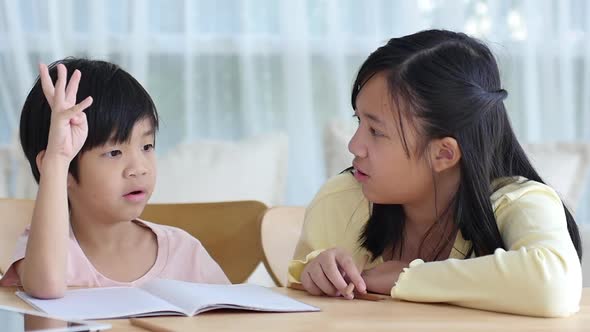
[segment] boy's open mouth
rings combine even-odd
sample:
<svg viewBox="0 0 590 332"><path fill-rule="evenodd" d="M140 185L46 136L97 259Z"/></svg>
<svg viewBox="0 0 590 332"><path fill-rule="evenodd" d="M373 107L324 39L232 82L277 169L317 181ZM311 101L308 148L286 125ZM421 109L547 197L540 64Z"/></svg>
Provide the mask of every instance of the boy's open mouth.
<svg viewBox="0 0 590 332"><path fill-rule="evenodd" d="M135 191L131 191L124 195L123 194L123 198L131 202L143 202L146 198L147 195L145 190L133 190Z"/></svg>

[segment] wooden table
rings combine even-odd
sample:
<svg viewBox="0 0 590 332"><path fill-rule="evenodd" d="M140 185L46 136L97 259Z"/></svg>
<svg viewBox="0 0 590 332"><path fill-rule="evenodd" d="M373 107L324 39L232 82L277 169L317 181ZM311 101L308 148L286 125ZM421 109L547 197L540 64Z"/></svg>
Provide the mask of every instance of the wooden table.
<svg viewBox="0 0 590 332"><path fill-rule="evenodd" d="M300 313L260 313L241 311L216 311L200 314L194 317L166 317L144 318L149 322L176 331L215 331L219 330L236 331L352 331L469 331L590 331L590 288L584 288L580 312L570 318L557 318L553 319L528 317L475 310L440 304L423 304L397 301L390 299L378 302L356 300L350 301L339 298L315 297L300 291L280 288L276 291L321 308L322 312ZM0 304L13 306L25 309L31 309L27 304L14 295L15 288L0 288ZM146 331L130 324L127 319L106 321L113 326L112 331Z"/></svg>

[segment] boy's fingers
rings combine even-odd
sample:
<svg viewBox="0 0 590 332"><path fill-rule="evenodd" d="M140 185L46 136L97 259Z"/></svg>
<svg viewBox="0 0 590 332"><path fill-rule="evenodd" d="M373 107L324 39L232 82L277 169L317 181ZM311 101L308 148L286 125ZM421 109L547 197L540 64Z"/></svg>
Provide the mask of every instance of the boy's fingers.
<svg viewBox="0 0 590 332"><path fill-rule="evenodd" d="M84 123L85 122L86 114L83 112L78 112L77 114L73 116L70 120L70 123L77 125L80 125Z"/></svg>
<svg viewBox="0 0 590 332"><path fill-rule="evenodd" d="M57 100L59 103L59 101L63 101L65 97L65 89L67 77L67 70L64 64L58 64L57 66L58 78L55 85L54 96Z"/></svg>
<svg viewBox="0 0 590 332"><path fill-rule="evenodd" d="M67 118L71 119L79 115L83 110L87 108L91 105L93 101L92 97L89 96L79 103L61 113L63 117L63 118Z"/></svg>
<svg viewBox="0 0 590 332"><path fill-rule="evenodd" d="M91 106L93 102L93 98L91 96L87 96L83 101L76 105L80 107L80 111L85 109Z"/></svg>
<svg viewBox="0 0 590 332"><path fill-rule="evenodd" d="M71 108L69 110L73 112L79 112L84 110L90 106L91 106L93 102L93 98L89 96L79 103L75 105Z"/></svg>
<svg viewBox="0 0 590 332"><path fill-rule="evenodd" d="M76 69L73 73L68 84L66 88L65 97L67 101L73 104L77 103L76 102L76 95L78 90L79 84L81 77L81 73L80 71Z"/></svg>
<svg viewBox="0 0 590 332"><path fill-rule="evenodd" d="M43 92L45 96L48 101L52 98L53 98L54 92L54 88L53 83L49 74L48 67L44 64L39 64L39 71L41 84Z"/></svg>

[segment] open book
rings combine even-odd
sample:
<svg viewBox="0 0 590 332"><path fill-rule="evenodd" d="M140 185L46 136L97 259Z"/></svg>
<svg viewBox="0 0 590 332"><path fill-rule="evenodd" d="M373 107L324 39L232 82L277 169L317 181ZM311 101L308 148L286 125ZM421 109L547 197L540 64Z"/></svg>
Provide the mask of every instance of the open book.
<svg viewBox="0 0 590 332"><path fill-rule="evenodd" d="M265 287L249 284L224 285L206 284L199 284L180 281L159 279L151 281L139 287L114 287L71 290L67 291L64 297L59 299L45 300L33 298L22 292L16 292L17 296L39 310L55 316L73 319L104 319L130 317L141 317L165 315L179 315L192 316L205 311L222 308L272 312L290 312L319 311L319 309L273 291Z"/></svg>

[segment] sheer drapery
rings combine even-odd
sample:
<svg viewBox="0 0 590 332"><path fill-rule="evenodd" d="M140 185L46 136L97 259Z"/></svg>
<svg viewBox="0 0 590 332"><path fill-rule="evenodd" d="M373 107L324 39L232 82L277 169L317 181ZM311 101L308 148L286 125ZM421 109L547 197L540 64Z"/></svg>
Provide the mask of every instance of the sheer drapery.
<svg viewBox="0 0 590 332"><path fill-rule="evenodd" d="M390 38L429 28L460 30L482 38L492 46L499 59L505 86L510 95L506 102L519 138L528 142L588 140L590 120L590 35L589 30L590 4L581 0L460 1L318 0L295 1L283 0L152 0L148 1L90 0L0 0L0 149L5 151L2 156L19 153L17 136L20 107L36 75L36 64L70 56L83 56L116 62L142 82L154 98L161 114L162 126L159 138L159 149L162 153L179 142L203 138L238 139L272 131L285 131L289 138L288 204L306 204L325 179L322 156L322 130L329 118L350 116L349 94L353 77L361 62L370 52ZM22 171L12 157L2 157L0 169L8 183L0 192L15 193L14 173Z"/></svg>

